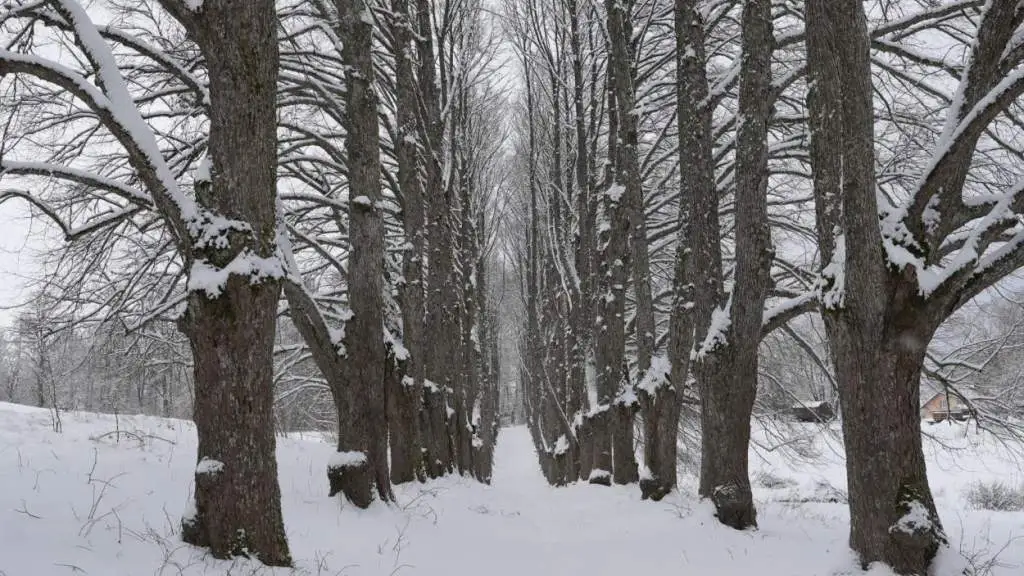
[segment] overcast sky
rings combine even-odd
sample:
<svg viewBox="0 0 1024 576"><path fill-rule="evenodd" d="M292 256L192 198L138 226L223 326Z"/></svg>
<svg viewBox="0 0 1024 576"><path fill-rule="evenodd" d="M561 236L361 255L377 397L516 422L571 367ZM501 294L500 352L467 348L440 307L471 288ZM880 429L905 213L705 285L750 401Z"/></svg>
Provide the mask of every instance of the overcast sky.
<svg viewBox="0 0 1024 576"><path fill-rule="evenodd" d="M52 231L44 230L43 221L32 222L28 219L28 207L17 199L0 204L0 325L9 326L15 314L11 308L23 302L28 295L23 278L32 276L35 269L33 254L41 248L45 236L52 235Z"/></svg>

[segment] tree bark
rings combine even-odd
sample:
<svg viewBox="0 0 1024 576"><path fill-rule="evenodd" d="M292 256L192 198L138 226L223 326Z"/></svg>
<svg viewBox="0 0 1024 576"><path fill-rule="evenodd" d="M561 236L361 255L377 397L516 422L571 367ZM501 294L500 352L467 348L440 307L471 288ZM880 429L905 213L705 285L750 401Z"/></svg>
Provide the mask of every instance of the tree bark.
<svg viewBox="0 0 1024 576"><path fill-rule="evenodd" d="M688 178L681 178L679 216L680 229L677 248L670 327L668 357L670 369L667 379L659 374L652 374L639 393L645 426L644 458L651 477L641 481L642 496L657 501L672 491L676 485L677 434L683 396L689 375L690 357L694 339L695 302L692 254L694 204L697 198L714 198L711 115L707 106L702 105L708 94L705 64L704 24L693 0L676 0L674 10L677 86L677 112L680 166L686 166Z"/></svg>
<svg viewBox="0 0 1024 576"><path fill-rule="evenodd" d="M389 391L389 428L391 439L391 478L394 483L408 482L424 476L421 447L420 412L423 390L423 332L424 310L423 259L425 244L425 222L424 203L417 156L417 95L413 66L412 41L413 19L410 13L408 0L392 0L392 9L395 19L391 28L396 72L395 87L397 102L397 139L395 143L402 210L402 220L406 241L403 253L403 282L400 288L403 328L403 343L409 352L405 361L406 378L398 379Z"/></svg>
<svg viewBox="0 0 1024 576"><path fill-rule="evenodd" d="M222 293L216 300L197 294L191 297L185 317L178 322L189 340L194 360L195 396L193 419L197 427L199 464L195 476L195 515L183 519L183 539L188 543L209 548L216 558L253 555L266 565L286 566L291 564L281 513L275 449L272 385L273 369L272 356L279 286L276 281L252 285L247 277L231 277Z"/></svg>
<svg viewBox="0 0 1024 576"><path fill-rule="evenodd" d="M750 378L757 375L749 373L749 364L742 366L725 357L723 349L709 354L698 362L697 373L701 395L701 467L698 493L703 498L709 498L715 506L717 519L724 524L736 529L744 529L756 525L756 512L753 501L748 469L748 456L750 433L750 415L756 391Z"/></svg>
<svg viewBox="0 0 1024 576"><path fill-rule="evenodd" d="M920 378L926 350L932 335L930 323L912 303L917 297L906 285L897 298L906 300L910 306L900 307L886 318L883 335L851 321L847 313L827 313L826 320L839 388L846 459L848 490L851 516L850 545L859 555L863 565L882 560L900 574L923 574L941 545L946 541L927 480L925 460L922 448L919 409ZM912 512L924 511L923 521L912 520Z"/></svg>
<svg viewBox="0 0 1024 576"><path fill-rule="evenodd" d="M209 548L216 558L251 554L267 565L291 565L281 512L275 448L273 404L273 352L280 281L273 277L256 282L244 275L231 274L219 295L196 290L189 293L187 310L178 324L189 340L194 360L195 391L194 416L199 440L195 493L196 515L183 520L184 541ZM275 257L276 208L276 84L278 67L277 18L272 0L208 0L192 20L184 22L202 51L210 80L210 130L208 155L212 163L211 210L249 224L252 234L231 234L228 247L202 246L191 257L222 269L246 251L259 258Z"/></svg>
<svg viewBox="0 0 1024 576"><path fill-rule="evenodd" d="M572 60L573 88L573 107L575 134L576 219L575 256L576 275L579 280L573 295L572 308L566 342L570 363L568 372L569 400L569 413L573 419L575 438L571 446L571 457L576 477L586 479L589 475L589 458L583 457L589 450L589 446L583 442L581 428L588 401L586 390L586 364L591 341L590 326L592 319L594 284L593 264L594 260L594 216L590 174L589 141L585 114L583 68L580 32L580 9L576 0L566 0L566 8L569 13L570 31L569 41Z"/></svg>
<svg viewBox="0 0 1024 576"><path fill-rule="evenodd" d="M349 184L349 236L350 246L348 285L348 300L352 315L345 326L346 382L347 406L339 406L339 454L362 454L361 458L343 458L329 466L328 473L332 494L340 490L350 502L361 508L368 507L377 493L382 501L393 501L389 472L387 415L385 397L387 360L383 329L384 245L381 205L379 134L372 53L373 26L366 0L335 0L343 42L342 58L346 65L346 147Z"/></svg>

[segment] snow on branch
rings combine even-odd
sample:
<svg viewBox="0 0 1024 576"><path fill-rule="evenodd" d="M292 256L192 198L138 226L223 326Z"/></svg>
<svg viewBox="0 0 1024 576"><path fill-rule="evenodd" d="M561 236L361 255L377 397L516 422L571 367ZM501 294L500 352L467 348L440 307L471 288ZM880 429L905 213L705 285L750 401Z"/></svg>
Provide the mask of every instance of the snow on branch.
<svg viewBox="0 0 1024 576"><path fill-rule="evenodd" d="M817 308L821 294L817 291L808 291L782 301L764 311L762 323L762 337L801 315Z"/></svg>
<svg viewBox="0 0 1024 576"><path fill-rule="evenodd" d="M200 215L198 208L179 188L175 177L164 159L152 130L142 117L129 91L110 48L82 5L76 0L59 0L59 10L74 28L76 41L96 69L97 82L107 97L106 107L115 122L131 139L132 149L143 156L145 161L155 174L162 189L178 209L180 218L187 223L197 221Z"/></svg>

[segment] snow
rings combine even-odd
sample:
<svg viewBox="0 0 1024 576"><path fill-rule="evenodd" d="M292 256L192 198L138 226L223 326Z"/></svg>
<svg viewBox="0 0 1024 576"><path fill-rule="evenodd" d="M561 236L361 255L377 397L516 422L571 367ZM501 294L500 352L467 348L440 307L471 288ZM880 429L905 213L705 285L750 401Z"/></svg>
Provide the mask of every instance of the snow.
<svg viewBox="0 0 1024 576"><path fill-rule="evenodd" d="M366 464L367 460L365 453L358 451L337 451L330 459L327 466L332 469L341 469L361 466Z"/></svg>
<svg viewBox="0 0 1024 576"><path fill-rule="evenodd" d="M198 260L193 263L189 275L187 287L190 292L202 291L211 299L218 298L225 288L230 275L234 274L249 277L251 283L256 284L267 279L278 279L286 277L285 271L280 259L276 256L268 258L261 257L248 251L243 251L238 255L225 267L219 268L204 260Z"/></svg>
<svg viewBox="0 0 1024 576"><path fill-rule="evenodd" d="M900 532L911 534L928 531L934 527L928 510L923 503L914 500L907 503L908 510L894 525L890 527L890 532Z"/></svg>
<svg viewBox="0 0 1024 576"><path fill-rule="evenodd" d="M203 457L199 462L196 467L195 473L199 475L207 474L214 475L222 472L225 466L223 462L215 459L211 459L207 457Z"/></svg>
<svg viewBox="0 0 1024 576"><path fill-rule="evenodd" d="M396 337L386 326L384 329L384 342L391 345L394 356L397 361L405 361L409 359L411 355L408 349L404 345L400 338Z"/></svg>
<svg viewBox="0 0 1024 576"><path fill-rule="evenodd" d="M837 234L835 238L835 249L831 260L821 271L821 302L825 309L834 310L842 308L845 302L845 270L846 262L845 235ZM889 242L884 244L888 246Z"/></svg>
<svg viewBox="0 0 1024 576"><path fill-rule="evenodd" d="M766 309L763 315L762 324L766 326L776 318L805 305L819 298L818 294L814 292L806 292L797 296L783 300L771 307Z"/></svg>
<svg viewBox="0 0 1024 576"><path fill-rule="evenodd" d="M193 201L184 195L179 188L175 176L165 160L152 130L143 118L136 105L119 70L111 50L83 6L76 0L60 0L61 10L65 12L76 33L80 46L97 65L97 80L103 88L104 95L99 95L95 89L88 91L97 104L111 112L117 122L130 136L132 141L153 168L166 193L177 207L183 220L191 224L200 217L198 208ZM80 88L91 87L85 79L71 72ZM54 68L57 63L38 59L45 66ZM32 56L19 55L25 59Z"/></svg>
<svg viewBox="0 0 1024 576"><path fill-rule="evenodd" d="M568 452L570 445L567 437L564 434L559 436L555 444L553 452L556 455L560 455L565 454Z"/></svg>
<svg viewBox="0 0 1024 576"><path fill-rule="evenodd" d="M39 174L43 174L70 179L79 179L94 182L109 190L116 190L118 194L131 199L135 202L145 204L151 203L151 199L148 194L130 187L116 180L104 177L95 173L77 169L70 167L38 162L23 162L4 159L3 164L4 169L14 172L18 171Z"/></svg>
<svg viewBox="0 0 1024 576"><path fill-rule="evenodd" d="M54 433L49 410L0 403L0 570L11 576L134 575L221 576L232 574L274 576L442 574L464 576L486 572L488 576L559 575L685 574L727 576L829 576L863 574L849 550L846 505L826 501L845 484L845 467L833 441L816 437L814 447L822 453L815 465L787 462L778 452L752 452L750 462L759 522L757 531L736 532L715 522L709 503L694 499L696 481L690 473L681 477L683 495L672 494L659 503L641 501L637 486L598 487L581 482L564 488L550 488L541 475L528 431L522 427L502 429L496 451L493 483L489 487L459 476L396 487L397 505L358 510L328 498L325 468L337 452L330 443L305 434L277 438L278 471L287 536L296 565L294 569L264 569L247 560L220 561L180 541L180 513L191 511L196 462L196 437L191 422L136 416L63 413L63 434ZM936 576L961 574L962 554L999 555L990 576L1014 576L1024 567L1024 513L975 511L967 508L962 490L973 481L1000 479L1009 484L1024 481L1019 465L1000 451L999 444L954 423L925 427L938 440L926 442L929 478L952 546L941 554ZM106 435L114 429L133 432L139 439ZM769 472L782 480L769 489L763 478ZM886 568L873 567L869 575L891 576ZM765 444L771 437L755 429L755 440ZM939 442L954 445L953 453L938 450ZM795 502L794 497L817 498L820 502ZM810 425L796 429L816 433L821 427Z"/></svg>
<svg viewBox="0 0 1024 576"><path fill-rule="evenodd" d="M621 199L625 192L625 188L622 184L616 183L609 187L609 188L606 192L607 197L613 202L620 202Z"/></svg>
<svg viewBox="0 0 1024 576"><path fill-rule="evenodd" d="M194 12L199 12L203 6L205 0L184 0L186 7L190 10Z"/></svg>
<svg viewBox="0 0 1024 576"><path fill-rule="evenodd" d="M790 407L793 409L798 409L809 408L813 409L820 408L829 404L827 401L808 401L794 404Z"/></svg>
<svg viewBox="0 0 1024 576"><path fill-rule="evenodd" d="M941 214L938 208L940 203L940 198L937 194L930 197L922 214L922 218L927 230L929 233L934 232L941 222Z"/></svg>
<svg viewBox="0 0 1024 576"><path fill-rule="evenodd" d="M650 367L641 379L637 385L637 390L644 391L653 397L656 393L657 389L661 387L670 385L671 368L671 364L667 357L663 356L657 356L652 358Z"/></svg>
<svg viewBox="0 0 1024 576"><path fill-rule="evenodd" d="M719 346L727 343L728 334L731 327L731 317L732 293L730 293L727 301L724 307L717 307L713 310L708 331L699 349L695 350L694 359L701 359L707 354L711 353Z"/></svg>
<svg viewBox="0 0 1024 576"><path fill-rule="evenodd" d="M208 183L212 182L212 162L208 155L203 157L203 158L198 165L194 174L194 179L196 183L204 182Z"/></svg>

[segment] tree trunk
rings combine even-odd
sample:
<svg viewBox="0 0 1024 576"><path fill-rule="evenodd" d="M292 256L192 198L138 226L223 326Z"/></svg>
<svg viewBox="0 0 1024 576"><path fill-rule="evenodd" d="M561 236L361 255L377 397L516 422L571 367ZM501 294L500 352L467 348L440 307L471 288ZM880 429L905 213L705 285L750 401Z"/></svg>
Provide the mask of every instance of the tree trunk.
<svg viewBox="0 0 1024 576"><path fill-rule="evenodd" d="M387 360L383 328L384 237L382 221L378 125L372 54L373 24L362 14L371 7L363 0L335 0L343 41L342 58L346 64L346 146L349 183L349 240L352 248L349 257L348 300L352 315L345 325L346 374L347 414L339 404L338 455L327 470L332 494L340 490L350 502L361 508L369 507L375 491L384 502L393 500L389 472L387 415L385 397Z"/></svg>
<svg viewBox="0 0 1024 576"><path fill-rule="evenodd" d="M702 344L696 371L701 392L702 414L702 456L700 495L711 499L721 522L738 530L757 525L748 473L750 422L755 398L758 372L758 345L761 339L765 300L771 282L770 271L773 258L767 213L768 157L768 126L772 113L773 90L771 72L771 57L774 43L770 0L749 0L743 4L739 101L735 169L736 229L744 232L737 235L734 285L727 301L715 311L709 331ZM721 246L716 242L709 250L721 260ZM715 321L715 315L728 318L726 325Z"/></svg>
<svg viewBox="0 0 1024 576"><path fill-rule="evenodd" d="M634 96L629 45L631 35L630 14L632 2L606 1L610 56L608 66L609 156L612 160L610 186L604 191L602 220L597 227L601 231L600 276L602 294L598 299L598 317L595 334L599 410L606 409L593 418L595 447L594 472L600 477L604 471L613 475L616 482L626 483L637 480L635 457L631 449L624 448L632 443L632 394L625 393L628 382L623 369L625 353L625 293L630 271L629 249L631 187L639 185L636 158L637 131L632 106ZM629 407L616 408L616 403L628 402Z"/></svg>
<svg viewBox="0 0 1024 576"><path fill-rule="evenodd" d="M838 383L845 446L851 519L850 544L864 565L881 560L901 574L925 574L945 538L928 485L921 442L919 407L920 375L928 343L940 322L954 307L956 294L932 295L928 301L921 298L916 273L908 266L898 271L886 264L878 218L874 146L874 116L869 34L863 5L855 1L809 0L806 5L808 68L812 89L807 93L818 234L821 249L822 307Z"/></svg>
<svg viewBox="0 0 1024 576"><path fill-rule="evenodd" d="M880 560L901 574L924 574L941 545L946 541L927 480L925 460L922 448L919 409L920 377L927 345L931 338L927 321L910 310L903 323L896 317L887 318L884 336L855 324L849 314L826 314L826 323L838 381L846 457L848 490L851 516L850 545L859 555L863 566Z"/></svg>
<svg viewBox="0 0 1024 576"><path fill-rule="evenodd" d="M593 484L610 486L612 479L612 458L611 407L610 400L606 403L600 403L601 396L599 394L599 403L597 408L589 414L589 437L591 445L591 454L589 458L590 470L588 481Z"/></svg>
<svg viewBox="0 0 1024 576"><path fill-rule="evenodd" d="M571 446L571 460L577 478L587 479L590 473L589 438L584 439L582 431L588 400L586 392L586 363L591 344L590 326L592 319L594 284L594 215L590 173L590 160L588 154L588 136L584 103L584 87L582 53L579 25L581 16L577 0L567 0L566 4L570 21L570 47L572 59L573 85L573 108L575 132L575 149L576 209L575 268L579 281L575 291L566 342L570 364L568 372L569 400L569 415L573 420L576 439Z"/></svg>
<svg viewBox="0 0 1024 576"><path fill-rule="evenodd" d="M594 456L594 445L592 419L588 414L582 414L579 418L576 428L579 450L579 479L586 481L590 479L591 472L594 468L593 462Z"/></svg>
<svg viewBox="0 0 1024 576"><path fill-rule="evenodd" d="M730 358L726 348L709 354L697 364L696 370L701 394L701 443L702 449L699 494L702 498L710 498L716 509L716 515L720 522L736 529L744 529L756 525L756 511L754 507L748 469L748 455L750 435L750 415L756 393L756 363L741 365Z"/></svg>
<svg viewBox="0 0 1024 576"><path fill-rule="evenodd" d="M677 111L680 166L688 166L688 177L681 180L679 216L680 225L673 290L674 294L669 329L669 374L650 374L638 393L644 415L645 431L645 461L651 477L641 481L642 497L658 501L676 487L677 432L683 397L689 374L695 319L692 250L693 206L696 198L713 198L713 163L711 155L711 117L708 108L701 105L708 93L705 64L704 29L700 14L692 0L675 0L674 18L677 61Z"/></svg>
<svg viewBox="0 0 1024 576"><path fill-rule="evenodd" d="M423 144L426 149L427 242L429 252L425 326L430 327L431 335L426 341L424 359L426 376L438 386L427 392L431 437L427 444L428 472L434 477L454 470L456 455L452 446L449 396L458 388L457 375L461 370L458 347L461 340L458 321L459 296L450 293L456 282L453 263L455 246L451 210L455 204L451 188L444 186L441 161L443 153L443 125L441 117L441 102L436 81L436 64L433 42L432 3L427 0L417 0L420 97L425 115Z"/></svg>
<svg viewBox="0 0 1024 576"><path fill-rule="evenodd" d="M640 480L642 498L659 501L672 491L676 485L677 434L681 408L682 387L673 385L669 373L660 373L656 367L645 375L645 385L640 388L639 395L644 427L644 460L650 476Z"/></svg>
<svg viewBox="0 0 1024 576"><path fill-rule="evenodd" d="M638 407L634 399L628 402L617 402L613 405L612 410L613 478L615 484L629 484L638 482L639 478L638 466L635 453L634 430L635 415Z"/></svg>
<svg viewBox="0 0 1024 576"><path fill-rule="evenodd" d="M180 322L192 348L196 389L193 418L197 428L199 461L195 476L195 516L183 518L183 539L190 544L209 547L214 557L225 558L236 555L255 555L263 564L285 566L291 563L280 508L280 491L277 480L272 391L273 362L272 358L279 284L272 281L253 286L246 277L231 277L223 293L215 300L195 292L190 298L186 319Z"/></svg>
<svg viewBox="0 0 1024 576"><path fill-rule="evenodd" d="M396 484L425 479L423 467L420 434L420 408L422 401L422 386L417 386L414 376L408 375L414 362L409 351L393 351L388 355L387 396L387 415L391 457L390 462L391 482Z"/></svg>
<svg viewBox="0 0 1024 576"><path fill-rule="evenodd" d="M411 32L414 28L408 0L392 0L392 9L397 18L391 28L396 71L395 88L397 100L397 140L395 144L401 197L403 228L406 239L403 254L403 281L400 291L403 326L403 343L408 351L404 373L408 376L397 380L389 391L389 425L391 440L391 478L394 483L408 482L423 477L420 421L420 412L424 374L423 367L423 327L424 311L423 258L425 246L425 222L424 205L417 155L417 97L412 58Z"/></svg>
<svg viewBox="0 0 1024 576"><path fill-rule="evenodd" d="M183 519L183 540L195 545L209 546L214 556L253 555L265 564L287 566L291 563L281 512L275 448L273 405L273 353L280 282L272 277L255 283L246 275L231 274L219 294L193 289L179 326L188 337L194 358L195 393L194 412L198 441L194 516ZM250 225L252 234L229 238L229 247L204 246L190 257L221 269L248 250L253 257L270 258L275 255L277 141L276 137L277 17L271 0L207 0L190 29L203 52L210 80L210 128L208 156L212 162L211 208L229 218L236 218Z"/></svg>

